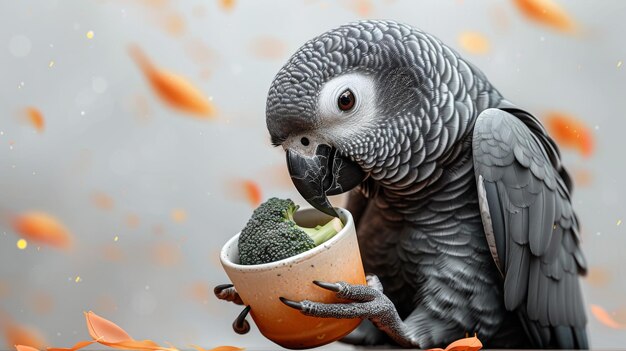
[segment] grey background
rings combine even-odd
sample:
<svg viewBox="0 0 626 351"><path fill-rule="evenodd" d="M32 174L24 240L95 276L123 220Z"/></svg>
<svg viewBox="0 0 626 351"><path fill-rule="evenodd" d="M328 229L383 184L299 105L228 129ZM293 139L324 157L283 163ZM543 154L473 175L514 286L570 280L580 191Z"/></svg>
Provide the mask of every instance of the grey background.
<svg viewBox="0 0 626 351"><path fill-rule="evenodd" d="M265 94L274 75L291 53L308 39L338 25L363 18L357 9L359 1L239 1L227 12L215 1L0 1L0 11L0 316L39 330L50 346L69 346L88 337L81 312L92 310L124 327L135 338L170 342L182 348L192 343L208 347L227 344L253 348L276 347L254 330L244 337L232 333L230 325L240 308L216 301L207 293L212 286L227 281L216 256L221 245L242 227L253 208L240 193L241 179L256 179L265 196L289 196L303 202L284 178L284 154L270 145L264 123ZM583 226L584 249L595 276L583 283L587 304L599 304L624 322L626 224L617 225L618 220L626 218L625 156L626 66L616 67L625 58L626 1L558 1L585 31L573 37L527 21L509 1L363 1L372 5L365 17L393 19L423 28L462 52L457 39L463 31L479 31L489 39L492 49L485 55L466 54L510 100L540 116L551 110L563 111L584 120L592 131L597 145L590 159L565 149L564 160L569 169L590 171L591 185L578 187L573 198ZM165 106L152 91L126 49L130 43L137 43L156 64L186 77L217 105L219 116L213 120L195 120ZM16 248L18 237L9 224L10 214L36 208L58 217L74 235L75 249L63 251L31 243L24 251ZM590 313L589 330L593 348L624 348L626 332L601 325ZM20 111L27 106L39 107L46 119L45 132L37 133L20 119ZM104 192L115 201L113 209L106 211L93 206L93 193ZM280 41L268 57L259 56L253 48L268 37ZM164 28L164 19L184 19L184 27L173 34ZM171 220L172 209L184 209L188 219L180 223ZM159 264L152 252L163 247L171 261ZM124 257L108 261L102 251L112 246ZM144 99L149 107L148 118L138 112L136 99ZM135 228L126 224L128 215L136 215L140 222ZM37 308L43 298L49 308ZM90 41L85 34L91 30L95 36ZM326 348L348 348L335 343ZM200 297L190 296L194 286Z"/></svg>

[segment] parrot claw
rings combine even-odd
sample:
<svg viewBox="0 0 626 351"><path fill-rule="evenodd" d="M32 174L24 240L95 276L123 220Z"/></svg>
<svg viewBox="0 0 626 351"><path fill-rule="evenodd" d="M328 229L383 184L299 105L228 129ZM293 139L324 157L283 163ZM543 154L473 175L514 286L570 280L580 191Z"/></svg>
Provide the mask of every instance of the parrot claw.
<svg viewBox="0 0 626 351"><path fill-rule="evenodd" d="M322 288L335 292L339 292L341 289L341 285L336 283L331 283L323 282L315 280L313 283Z"/></svg>
<svg viewBox="0 0 626 351"><path fill-rule="evenodd" d="M218 295L224 290L228 288L230 288L234 286L233 284L221 284L214 287L214 293L216 296Z"/></svg>
<svg viewBox="0 0 626 351"><path fill-rule="evenodd" d="M246 306L244 310L240 313L233 323L232 326L234 331L238 334L242 335L248 333L250 330L250 326L249 322L245 319L249 312L251 308L250 306Z"/></svg>
<svg viewBox="0 0 626 351"><path fill-rule="evenodd" d="M301 311L303 310L303 304L283 297L279 297L279 298L281 301L281 302L290 307Z"/></svg>
<svg viewBox="0 0 626 351"><path fill-rule="evenodd" d="M379 329L385 332L400 345L410 347L418 347L419 345L408 329L400 318L394 305L388 297L383 294L381 284L375 276L368 276L367 285L353 285L342 281L334 283L318 281L313 281L314 284L324 289L335 292L337 298L350 301L345 303L340 302L334 303L324 303L307 300L295 301L280 296L281 302L289 307L301 311L302 314L314 317L352 319L357 318L368 319Z"/></svg>
<svg viewBox="0 0 626 351"><path fill-rule="evenodd" d="M232 284L222 284L214 287L214 293L217 298L221 300L229 301L239 305L243 305L244 304L236 290Z"/></svg>

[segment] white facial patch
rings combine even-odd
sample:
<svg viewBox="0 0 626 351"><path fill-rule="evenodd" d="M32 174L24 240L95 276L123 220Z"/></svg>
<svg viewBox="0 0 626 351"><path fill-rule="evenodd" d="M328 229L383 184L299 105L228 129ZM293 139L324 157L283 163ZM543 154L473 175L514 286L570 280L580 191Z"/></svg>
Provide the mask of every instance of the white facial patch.
<svg viewBox="0 0 626 351"><path fill-rule="evenodd" d="M376 88L373 80L371 77L361 73L349 73L334 78L324 84L320 92L318 100L318 111L321 121L320 130L324 131L333 140L348 138L353 135L357 135L363 128L373 124L377 114ZM355 104L349 111L343 111L339 108L338 101L339 97L348 89L355 95Z"/></svg>

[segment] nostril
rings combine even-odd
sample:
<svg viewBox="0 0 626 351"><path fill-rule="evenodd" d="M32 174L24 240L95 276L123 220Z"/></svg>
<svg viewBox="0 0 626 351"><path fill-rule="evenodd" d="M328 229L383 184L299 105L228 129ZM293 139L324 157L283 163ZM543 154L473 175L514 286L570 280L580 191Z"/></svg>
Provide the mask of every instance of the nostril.
<svg viewBox="0 0 626 351"><path fill-rule="evenodd" d="M308 138L304 137L302 137L301 140L302 145L306 146L310 145L308 144L310 143Z"/></svg>

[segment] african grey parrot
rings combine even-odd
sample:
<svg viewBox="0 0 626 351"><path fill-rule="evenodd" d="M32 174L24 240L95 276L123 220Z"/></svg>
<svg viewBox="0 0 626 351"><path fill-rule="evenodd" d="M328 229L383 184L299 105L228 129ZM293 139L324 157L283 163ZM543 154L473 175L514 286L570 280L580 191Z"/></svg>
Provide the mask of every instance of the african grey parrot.
<svg viewBox="0 0 626 351"><path fill-rule="evenodd" d="M266 119L273 144L285 148L288 168L297 189L311 205L329 214L336 215L326 196L351 191L347 207L355 218L361 254L370 287L354 286L341 282L315 282L319 285L353 301L341 305L282 299L285 304L312 316L369 319L344 340L355 344L368 345L390 343L405 347L429 348L445 345L467 334L477 334L487 348L588 348L585 311L578 276L586 273L586 263L579 246L578 221L571 204L572 183L560 160L559 150L536 117L505 100L480 70L433 36L409 26L391 21L367 21L345 25L318 36L301 47L277 74L268 93ZM223 286L215 290L218 297L241 303L233 287Z"/></svg>

